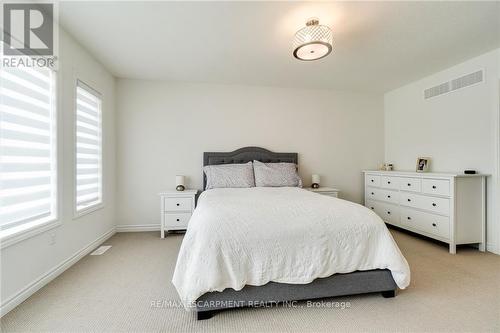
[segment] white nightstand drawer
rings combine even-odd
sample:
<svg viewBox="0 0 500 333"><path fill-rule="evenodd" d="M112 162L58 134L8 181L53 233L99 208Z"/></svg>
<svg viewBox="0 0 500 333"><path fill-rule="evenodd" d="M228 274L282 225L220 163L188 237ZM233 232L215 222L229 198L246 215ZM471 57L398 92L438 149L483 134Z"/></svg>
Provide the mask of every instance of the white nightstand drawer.
<svg viewBox="0 0 500 333"><path fill-rule="evenodd" d="M191 212L193 207L192 206L192 202L193 202L192 198L186 197L178 197L176 198L165 198L164 201L164 205L165 211L187 211Z"/></svg>
<svg viewBox="0 0 500 333"><path fill-rule="evenodd" d="M423 179L422 182L422 192L424 193L438 195L448 196L450 193L450 184L449 180L431 179Z"/></svg>
<svg viewBox="0 0 500 333"><path fill-rule="evenodd" d="M401 178L400 180L399 187L400 189L405 191L420 192L421 190L421 179L417 178Z"/></svg>
<svg viewBox="0 0 500 333"><path fill-rule="evenodd" d="M166 213L165 216L165 226L169 228L183 228L183 229L187 228L191 215L191 213Z"/></svg>
<svg viewBox="0 0 500 333"><path fill-rule="evenodd" d="M327 187L320 187L318 188L303 188L306 190L315 193L332 197L338 197L339 190L335 188Z"/></svg>
<svg viewBox="0 0 500 333"><path fill-rule="evenodd" d="M376 186L376 187L380 186L380 176L368 174L366 174L365 177L365 185L368 186Z"/></svg>

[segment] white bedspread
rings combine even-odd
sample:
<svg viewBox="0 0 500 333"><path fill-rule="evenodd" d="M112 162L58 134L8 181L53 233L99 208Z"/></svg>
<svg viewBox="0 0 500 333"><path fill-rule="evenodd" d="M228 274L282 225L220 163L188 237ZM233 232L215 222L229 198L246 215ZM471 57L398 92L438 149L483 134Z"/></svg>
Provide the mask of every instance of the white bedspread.
<svg viewBox="0 0 500 333"><path fill-rule="evenodd" d="M281 283L306 284L317 278L327 277L336 273L346 273L358 270L389 269L399 289L408 287L410 279L409 266L382 220L370 210L355 203L318 194L297 188L255 188L214 189L202 192L181 246L172 282L176 287L182 301L188 309L199 296L207 292L221 291L229 287L239 291L246 285L260 286L272 281Z"/></svg>

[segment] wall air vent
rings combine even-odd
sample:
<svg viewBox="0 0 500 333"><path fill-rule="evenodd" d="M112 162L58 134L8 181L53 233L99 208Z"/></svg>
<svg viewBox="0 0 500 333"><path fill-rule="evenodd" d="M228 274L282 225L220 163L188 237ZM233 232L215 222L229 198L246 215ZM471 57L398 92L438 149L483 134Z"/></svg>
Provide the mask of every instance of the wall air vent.
<svg viewBox="0 0 500 333"><path fill-rule="evenodd" d="M450 86L449 82L447 82L424 90L424 98L426 99L434 97L440 95L444 94L450 91Z"/></svg>
<svg viewBox="0 0 500 333"><path fill-rule="evenodd" d="M475 72L458 78L451 81L451 90L453 91L459 89L479 83L483 81L483 71L481 70L476 72Z"/></svg>
<svg viewBox="0 0 500 333"><path fill-rule="evenodd" d="M464 88L470 86L480 83L484 81L484 70L480 70L475 72L465 75L444 83L438 85L424 90L424 99L428 99L434 97Z"/></svg>

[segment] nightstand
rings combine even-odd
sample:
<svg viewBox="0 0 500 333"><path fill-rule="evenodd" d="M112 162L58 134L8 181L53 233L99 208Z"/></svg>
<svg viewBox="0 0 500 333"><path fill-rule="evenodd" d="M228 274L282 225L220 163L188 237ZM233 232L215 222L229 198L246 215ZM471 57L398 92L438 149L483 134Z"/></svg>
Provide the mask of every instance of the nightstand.
<svg viewBox="0 0 500 333"><path fill-rule="evenodd" d="M161 238L164 238L165 231L174 230L186 230L191 216L194 209L197 190L191 190L177 191L168 191L159 193L161 200Z"/></svg>
<svg viewBox="0 0 500 333"><path fill-rule="evenodd" d="M309 191L333 197L335 197L337 198L340 191L339 190L335 188L325 187L320 187L316 189L312 188L303 188Z"/></svg>

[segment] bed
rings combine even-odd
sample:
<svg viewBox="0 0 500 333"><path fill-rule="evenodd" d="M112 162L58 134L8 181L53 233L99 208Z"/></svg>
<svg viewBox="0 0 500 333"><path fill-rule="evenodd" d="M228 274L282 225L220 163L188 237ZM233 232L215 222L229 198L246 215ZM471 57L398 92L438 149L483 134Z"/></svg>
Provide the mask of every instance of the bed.
<svg viewBox="0 0 500 333"><path fill-rule="evenodd" d="M403 289L409 284L410 274L408 265L382 220L370 210L360 205L340 199L324 196L298 188L274 188L255 187L251 188L221 188L204 191L200 196L181 247L172 281L186 309L196 311L198 319L208 319L221 310L250 306L266 306L270 304L358 294L379 292L385 297L394 297L397 288ZM256 160L266 163L281 162L297 163L297 153L275 153L259 147L247 147L231 152L216 152L204 153L204 165L243 163Z"/></svg>

